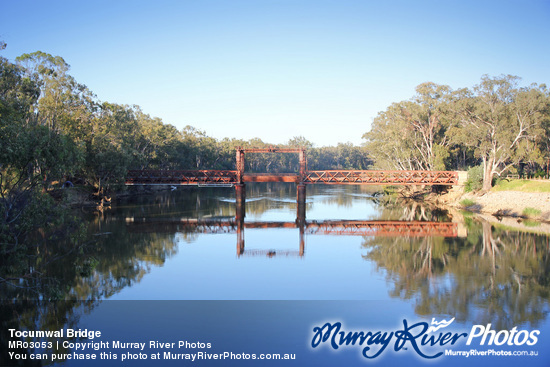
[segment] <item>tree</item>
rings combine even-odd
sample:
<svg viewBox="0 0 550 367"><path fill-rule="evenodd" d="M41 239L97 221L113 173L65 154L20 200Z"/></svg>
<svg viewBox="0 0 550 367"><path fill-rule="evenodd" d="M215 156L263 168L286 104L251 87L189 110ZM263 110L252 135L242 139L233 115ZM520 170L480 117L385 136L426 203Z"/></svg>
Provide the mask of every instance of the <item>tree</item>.
<svg viewBox="0 0 550 367"><path fill-rule="evenodd" d="M77 224L68 218L65 211L54 203L52 199L45 191L53 180L58 180L77 166L80 159L79 152L70 138L45 126L35 124L35 111L39 90L35 82L25 75L25 71L20 67L10 63L5 58L0 58L0 236L0 283L14 280L18 287L22 287L23 276L28 280L38 274L36 267L29 270L29 252L36 251L35 244L28 239L39 227L43 234L51 233L56 229L69 223L74 229ZM74 231L67 229L65 233L69 234Z"/></svg>
<svg viewBox="0 0 550 367"><path fill-rule="evenodd" d="M402 113L403 109L400 103L393 103L384 111L378 113L371 126L371 130L362 136L366 140L365 147L369 155L374 161L375 168L382 169L412 170L420 168L414 153L414 148L407 134L407 126L406 121Z"/></svg>
<svg viewBox="0 0 550 367"><path fill-rule="evenodd" d="M494 175L500 175L512 166L533 155L538 155L536 142L543 134L541 127L541 122L544 117L545 100L543 90L537 84L526 88L517 88L520 78L508 75L492 78L486 75L482 79L481 83L475 86L472 91L463 89L456 92L452 106L455 116L455 125L447 132L454 142L474 149L474 155L482 161L484 174L483 179L483 190L490 190Z"/></svg>
<svg viewBox="0 0 550 367"><path fill-rule="evenodd" d="M89 136L85 137L86 151L86 162L84 170L84 174L88 182L98 189L98 194L103 194L105 189L109 190L114 185L121 184L126 176L127 171L135 159L136 133L140 131L133 108L123 105L113 104L105 102L101 106L100 113L91 120Z"/></svg>
<svg viewBox="0 0 550 367"><path fill-rule="evenodd" d="M539 142L539 148L541 152L541 157L539 158L543 161L541 165L546 172L546 177L549 178L550 176L549 171L550 173L550 90L545 87L547 86L543 84L539 86L542 93L544 94L543 99L544 110L542 120L542 127L544 134Z"/></svg>
<svg viewBox="0 0 550 367"><path fill-rule="evenodd" d="M417 93L412 102L407 104L405 112L411 135L415 149L420 156L419 162L426 170L444 170L446 167L445 160L449 155L447 147L448 143L445 133L447 124L446 106L447 98L451 90L448 86L428 82L417 86L416 91Z"/></svg>
<svg viewBox="0 0 550 367"><path fill-rule="evenodd" d="M51 55L40 51L29 54L24 54L16 58L17 63L24 68L26 77L34 82L40 89L40 96L35 111L35 122L41 125L47 126L54 131L59 131L69 136L76 141L80 140L86 133L86 128L91 119L91 115L97 108L97 103L94 96L85 85L78 83L68 72L70 67L62 57Z"/></svg>
<svg viewBox="0 0 550 367"><path fill-rule="evenodd" d="M367 139L366 147L377 167L387 169L414 170L442 170L446 168L446 160L449 155L447 138L445 134L447 124L446 103L451 90L448 86L431 83L424 83L416 87L416 95L411 100L394 103L374 119L370 132L364 134L363 138Z"/></svg>
<svg viewBox="0 0 550 367"><path fill-rule="evenodd" d="M289 147L298 148L302 148L309 149L313 148L314 144L302 136L295 136L288 141L286 145Z"/></svg>

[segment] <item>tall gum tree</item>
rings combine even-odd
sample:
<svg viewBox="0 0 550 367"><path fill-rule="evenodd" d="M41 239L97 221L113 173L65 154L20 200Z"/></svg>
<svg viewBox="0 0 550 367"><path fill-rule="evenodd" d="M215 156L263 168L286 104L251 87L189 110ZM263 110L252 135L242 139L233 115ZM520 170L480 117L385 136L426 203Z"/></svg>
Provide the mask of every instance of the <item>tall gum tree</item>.
<svg viewBox="0 0 550 367"><path fill-rule="evenodd" d="M25 69L27 77L35 82L40 88L40 94L35 115L38 124L46 126L55 131L60 131L69 135L76 140L82 133L79 129L85 124L89 123L90 113L93 109L95 96L91 93L85 85L79 84L68 72L70 67L61 56L55 56L39 51L28 54L24 54L16 58L17 63Z"/></svg>
<svg viewBox="0 0 550 367"><path fill-rule="evenodd" d="M362 138L366 139L365 147L370 157L374 160L374 168L385 169L410 170L417 169L417 164L410 141L407 136L406 129L406 122L402 113L402 109L399 103L393 103L384 111L379 112L377 116L373 120L370 131L364 134Z"/></svg>
<svg viewBox="0 0 550 367"><path fill-rule="evenodd" d="M445 134L447 124L446 113L446 101L452 90L447 86L428 82L416 86L416 95L410 100L392 104L375 118L370 131L362 136L367 140L366 146L370 155L375 161L377 167L386 169L390 168L404 170L438 170L445 169L445 161L448 156L448 140Z"/></svg>
<svg viewBox="0 0 550 367"><path fill-rule="evenodd" d="M447 132L453 142L473 148L475 156L482 161L483 169L483 191L489 191L492 186L492 180L495 175L500 175L514 165L519 163L531 156L540 156L537 152L537 142L543 135L541 125L544 114L546 99L542 87L535 84L524 88L518 88L519 77L509 75L496 77L491 77L484 75L480 84L474 86L473 90L463 89L456 92L450 109L454 112L454 124Z"/></svg>
<svg viewBox="0 0 550 367"><path fill-rule="evenodd" d="M431 82L427 82L416 87L416 95L408 105L408 110L405 111L407 121L413 140L413 144L420 157L420 161L425 170L441 170L445 169L445 160L449 156L448 149L448 140L445 134L447 124L446 106L447 98L451 91L450 87L445 85L439 85Z"/></svg>

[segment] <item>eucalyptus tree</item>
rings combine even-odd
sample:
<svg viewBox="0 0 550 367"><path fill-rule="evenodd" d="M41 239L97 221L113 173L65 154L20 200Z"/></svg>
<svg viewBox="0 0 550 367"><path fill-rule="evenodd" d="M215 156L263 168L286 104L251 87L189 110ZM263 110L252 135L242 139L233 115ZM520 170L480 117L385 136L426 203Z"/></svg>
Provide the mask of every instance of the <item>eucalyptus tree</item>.
<svg viewBox="0 0 550 367"><path fill-rule="evenodd" d="M205 131L200 130L194 127L187 125L181 132L181 137L184 144L180 147L181 149L178 153L181 166L185 169L208 169L212 167L209 164L215 160L215 140L207 135Z"/></svg>
<svg viewBox="0 0 550 367"><path fill-rule="evenodd" d="M512 75L493 77L484 75L479 85L474 86L473 90L463 89L456 92L454 98L454 102L450 105L453 112L454 125L448 131L449 136L455 143L473 148L475 157L481 160L483 167L483 190L488 191L491 187L494 175L500 175L511 167L527 159L541 159L536 142L544 135L541 124L545 116L546 100L543 87L534 84L528 87L518 88L520 78Z"/></svg>
<svg viewBox="0 0 550 367"><path fill-rule="evenodd" d="M53 131L47 126L36 124L36 111L40 90L36 81L29 77L22 67L11 63L4 58L0 58L0 260L0 286L39 291L44 299L51 295L54 287L50 281L39 279L48 251L43 251L42 241L51 246L69 238L71 245L76 245L79 240L79 225L64 209L57 205L46 191L53 180L58 180L73 169L82 157L71 139L58 131ZM42 239L36 238L36 232L39 228Z"/></svg>
<svg viewBox="0 0 550 367"><path fill-rule="evenodd" d="M429 170L444 170L446 165L445 162L449 155L448 150L448 140L445 134L449 121L447 111L447 103L451 90L449 86L427 82L416 87L416 94L408 105L408 109L405 111L414 146L419 155L422 166Z"/></svg>
<svg viewBox="0 0 550 367"><path fill-rule="evenodd" d="M448 140L445 133L448 122L446 110L447 99L451 92L448 86L431 83L424 83L416 87L416 95L410 100L392 104L384 111L379 113L372 123L371 130L363 136L367 141L365 146L369 154L374 160L377 168L408 170L440 170L445 169L446 161L449 155L448 148Z"/></svg>
<svg viewBox="0 0 550 367"><path fill-rule="evenodd" d="M544 117L542 122L542 126L544 130L544 135L539 144L543 162L544 160L543 166L545 166L547 179L550 176L550 90L544 84L539 87L544 94L545 104L544 102L545 108Z"/></svg>
<svg viewBox="0 0 550 367"><path fill-rule="evenodd" d="M114 185L121 184L133 162L136 154L136 141L139 137L139 126L133 109L128 106L104 102L101 106L99 113L94 116L89 125L89 135L85 137L86 151L86 161L83 173L87 181L97 189L98 194L104 194L105 189L109 190Z"/></svg>
<svg viewBox="0 0 550 367"><path fill-rule="evenodd" d="M53 56L47 53L38 51L30 54L24 54L16 58L17 64L23 67L27 78L33 81L40 89L40 95L35 110L35 122L40 125L46 126L54 131L65 133L77 142L85 132L84 130L92 117L92 114L98 106L95 96L86 86L77 82L69 73L70 67L61 56Z"/></svg>
<svg viewBox="0 0 550 367"><path fill-rule="evenodd" d="M414 152L414 147L407 135L406 131L407 125L404 117L402 113L403 109L400 103L393 103L384 111L379 112L377 116L373 120L370 131L364 134L363 137L366 141L365 146L370 157L374 160L374 168L385 169L412 170L419 168Z"/></svg>
<svg viewBox="0 0 550 367"><path fill-rule="evenodd" d="M181 141L181 136L177 128L172 125L163 123L161 119L156 117L154 118L149 115L144 113L138 106L132 106L137 124L137 129L132 140L134 157L133 167L142 169L149 168L165 169L170 168L174 168L177 155L177 150Z"/></svg>

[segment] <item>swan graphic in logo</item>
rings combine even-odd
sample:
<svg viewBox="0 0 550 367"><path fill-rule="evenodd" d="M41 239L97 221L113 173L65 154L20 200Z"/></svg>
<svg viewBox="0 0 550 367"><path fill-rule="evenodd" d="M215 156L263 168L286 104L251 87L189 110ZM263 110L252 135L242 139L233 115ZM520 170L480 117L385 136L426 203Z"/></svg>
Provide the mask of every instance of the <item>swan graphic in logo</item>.
<svg viewBox="0 0 550 367"><path fill-rule="evenodd" d="M447 321L444 319L439 322L437 322L435 318L432 318L432 323L431 321L432 326L431 326L427 329L426 333L434 332L438 330L446 327L450 325L455 319L454 316L451 320Z"/></svg>

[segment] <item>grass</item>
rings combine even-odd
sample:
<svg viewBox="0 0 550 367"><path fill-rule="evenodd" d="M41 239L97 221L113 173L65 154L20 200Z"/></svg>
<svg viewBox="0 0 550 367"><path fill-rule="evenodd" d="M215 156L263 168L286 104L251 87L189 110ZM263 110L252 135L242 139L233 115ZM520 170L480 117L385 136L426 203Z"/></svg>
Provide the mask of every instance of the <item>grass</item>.
<svg viewBox="0 0 550 367"><path fill-rule="evenodd" d="M477 204L476 203L476 202L470 199L466 199L468 198L461 200L460 203L463 207L469 207Z"/></svg>
<svg viewBox="0 0 550 367"><path fill-rule="evenodd" d="M520 231L521 232L531 233L540 234L545 234L547 233L542 230L535 227L538 227L534 225L532 226L526 225L525 228L519 228L505 225L498 223L494 223L493 225L495 229L496 228L508 231L516 232Z"/></svg>
<svg viewBox="0 0 550 367"><path fill-rule="evenodd" d="M522 214L525 216L530 217L535 217L541 214L541 210L536 209L534 208L528 207L524 209Z"/></svg>
<svg viewBox="0 0 550 367"><path fill-rule="evenodd" d="M506 181L508 180L503 180L493 187L492 191L509 191L532 192L550 192L550 181L528 180L514 180Z"/></svg>

